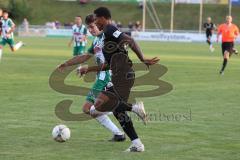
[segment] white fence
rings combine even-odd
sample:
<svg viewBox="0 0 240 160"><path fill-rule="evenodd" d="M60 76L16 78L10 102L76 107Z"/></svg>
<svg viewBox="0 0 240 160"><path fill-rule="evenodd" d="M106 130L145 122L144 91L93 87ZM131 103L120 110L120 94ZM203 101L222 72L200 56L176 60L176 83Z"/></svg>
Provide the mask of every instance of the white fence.
<svg viewBox="0 0 240 160"><path fill-rule="evenodd" d="M155 41L176 42L205 42L206 38L205 33L200 33L197 31L189 31L175 30L175 31L171 33L170 31L166 30L147 30L144 32L139 32L133 31L131 32L131 36L135 39L141 41ZM17 31L18 32L18 36L23 37L68 37L72 36L72 31L70 28L66 29L64 28L58 29L54 29L44 26L30 26L29 28L19 27ZM124 28L120 30L124 31L122 32L130 32L128 28ZM216 35L214 34L212 38L213 41L217 40L216 39ZM240 43L240 38L238 38L236 42Z"/></svg>

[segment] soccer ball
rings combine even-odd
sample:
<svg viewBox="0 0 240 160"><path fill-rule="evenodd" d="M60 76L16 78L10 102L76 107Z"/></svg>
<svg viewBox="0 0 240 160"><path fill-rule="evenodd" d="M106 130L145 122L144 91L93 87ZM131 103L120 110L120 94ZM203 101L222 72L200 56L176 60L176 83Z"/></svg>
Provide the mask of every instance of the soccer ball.
<svg viewBox="0 0 240 160"><path fill-rule="evenodd" d="M65 125L58 125L54 127L52 131L52 135L54 140L58 142L66 142L69 138L70 140L71 133L69 128Z"/></svg>

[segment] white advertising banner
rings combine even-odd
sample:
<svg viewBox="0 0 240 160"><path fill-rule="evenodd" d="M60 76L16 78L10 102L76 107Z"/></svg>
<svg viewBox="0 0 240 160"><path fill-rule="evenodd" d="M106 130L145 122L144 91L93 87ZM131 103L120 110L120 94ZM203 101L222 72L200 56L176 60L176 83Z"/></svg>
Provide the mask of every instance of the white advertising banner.
<svg viewBox="0 0 240 160"><path fill-rule="evenodd" d="M132 32L132 37L137 40L150 41L172 41L187 42L191 42L192 40L191 36L189 35L184 34L180 33L173 33L157 32Z"/></svg>
<svg viewBox="0 0 240 160"><path fill-rule="evenodd" d="M47 29L47 36L52 37L56 37L54 36L61 37L67 37L72 36L72 30L70 29Z"/></svg>
<svg viewBox="0 0 240 160"><path fill-rule="evenodd" d="M47 33L46 36L49 37L71 37L73 34L71 29L47 29ZM88 36L92 36L91 35L88 31L87 35L88 33Z"/></svg>
<svg viewBox="0 0 240 160"><path fill-rule="evenodd" d="M206 37L205 33L200 33L202 34L196 33L179 33L161 32L132 32L132 36L135 40L144 41L157 41L174 42L206 42ZM214 34L211 41L216 42L216 35ZM239 44L240 40L240 37L238 37L237 41Z"/></svg>

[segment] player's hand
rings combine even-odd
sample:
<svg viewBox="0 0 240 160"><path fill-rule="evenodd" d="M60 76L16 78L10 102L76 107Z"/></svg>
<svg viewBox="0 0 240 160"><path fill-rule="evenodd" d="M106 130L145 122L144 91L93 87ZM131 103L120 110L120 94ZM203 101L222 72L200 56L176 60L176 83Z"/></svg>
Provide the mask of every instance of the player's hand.
<svg viewBox="0 0 240 160"><path fill-rule="evenodd" d="M10 38L11 36L11 34L6 34L6 38Z"/></svg>
<svg viewBox="0 0 240 160"><path fill-rule="evenodd" d="M144 60L142 62L149 68L150 65L153 65L157 63L157 61L158 63L160 59L157 57L155 57L151 59L144 58Z"/></svg>
<svg viewBox="0 0 240 160"><path fill-rule="evenodd" d="M62 63L64 64L60 64L57 69L59 70L57 71L63 72L66 67L67 67L66 63Z"/></svg>
<svg viewBox="0 0 240 160"><path fill-rule="evenodd" d="M81 77L88 72L88 67L80 67L82 66L78 67L77 71L76 71L78 76Z"/></svg>
<svg viewBox="0 0 240 160"><path fill-rule="evenodd" d="M7 35L9 35L13 32L11 30L7 32Z"/></svg>
<svg viewBox="0 0 240 160"><path fill-rule="evenodd" d="M85 42L87 40L85 38L81 38L80 42Z"/></svg>

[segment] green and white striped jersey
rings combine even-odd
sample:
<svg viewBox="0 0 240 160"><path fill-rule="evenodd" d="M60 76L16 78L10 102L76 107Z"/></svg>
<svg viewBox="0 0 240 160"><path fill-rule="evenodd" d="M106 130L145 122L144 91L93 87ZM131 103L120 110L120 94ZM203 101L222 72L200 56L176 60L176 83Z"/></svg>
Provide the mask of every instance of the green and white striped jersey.
<svg viewBox="0 0 240 160"><path fill-rule="evenodd" d="M2 37L5 38L13 38L11 39L15 38L12 36L14 36L12 32L10 36L11 37L7 37L7 34L11 29L14 25L13 21L9 18L8 19L4 20L6 19L1 19L2 25Z"/></svg>
<svg viewBox="0 0 240 160"><path fill-rule="evenodd" d="M98 36L96 37L95 38L91 46L88 50L88 53L90 53L94 55L95 57L95 61L98 66L100 66L105 63L105 58L103 54L104 38L105 37L103 33ZM111 71L109 70L105 71L101 71L97 74L97 78L101 80L105 79L107 75L110 79L111 75Z"/></svg>
<svg viewBox="0 0 240 160"><path fill-rule="evenodd" d="M74 45L75 47L78 46L86 46L86 41L82 41L82 38L87 35L87 27L86 29L85 25L82 24L81 26L77 26L76 24L72 26L73 36L74 41Z"/></svg>

